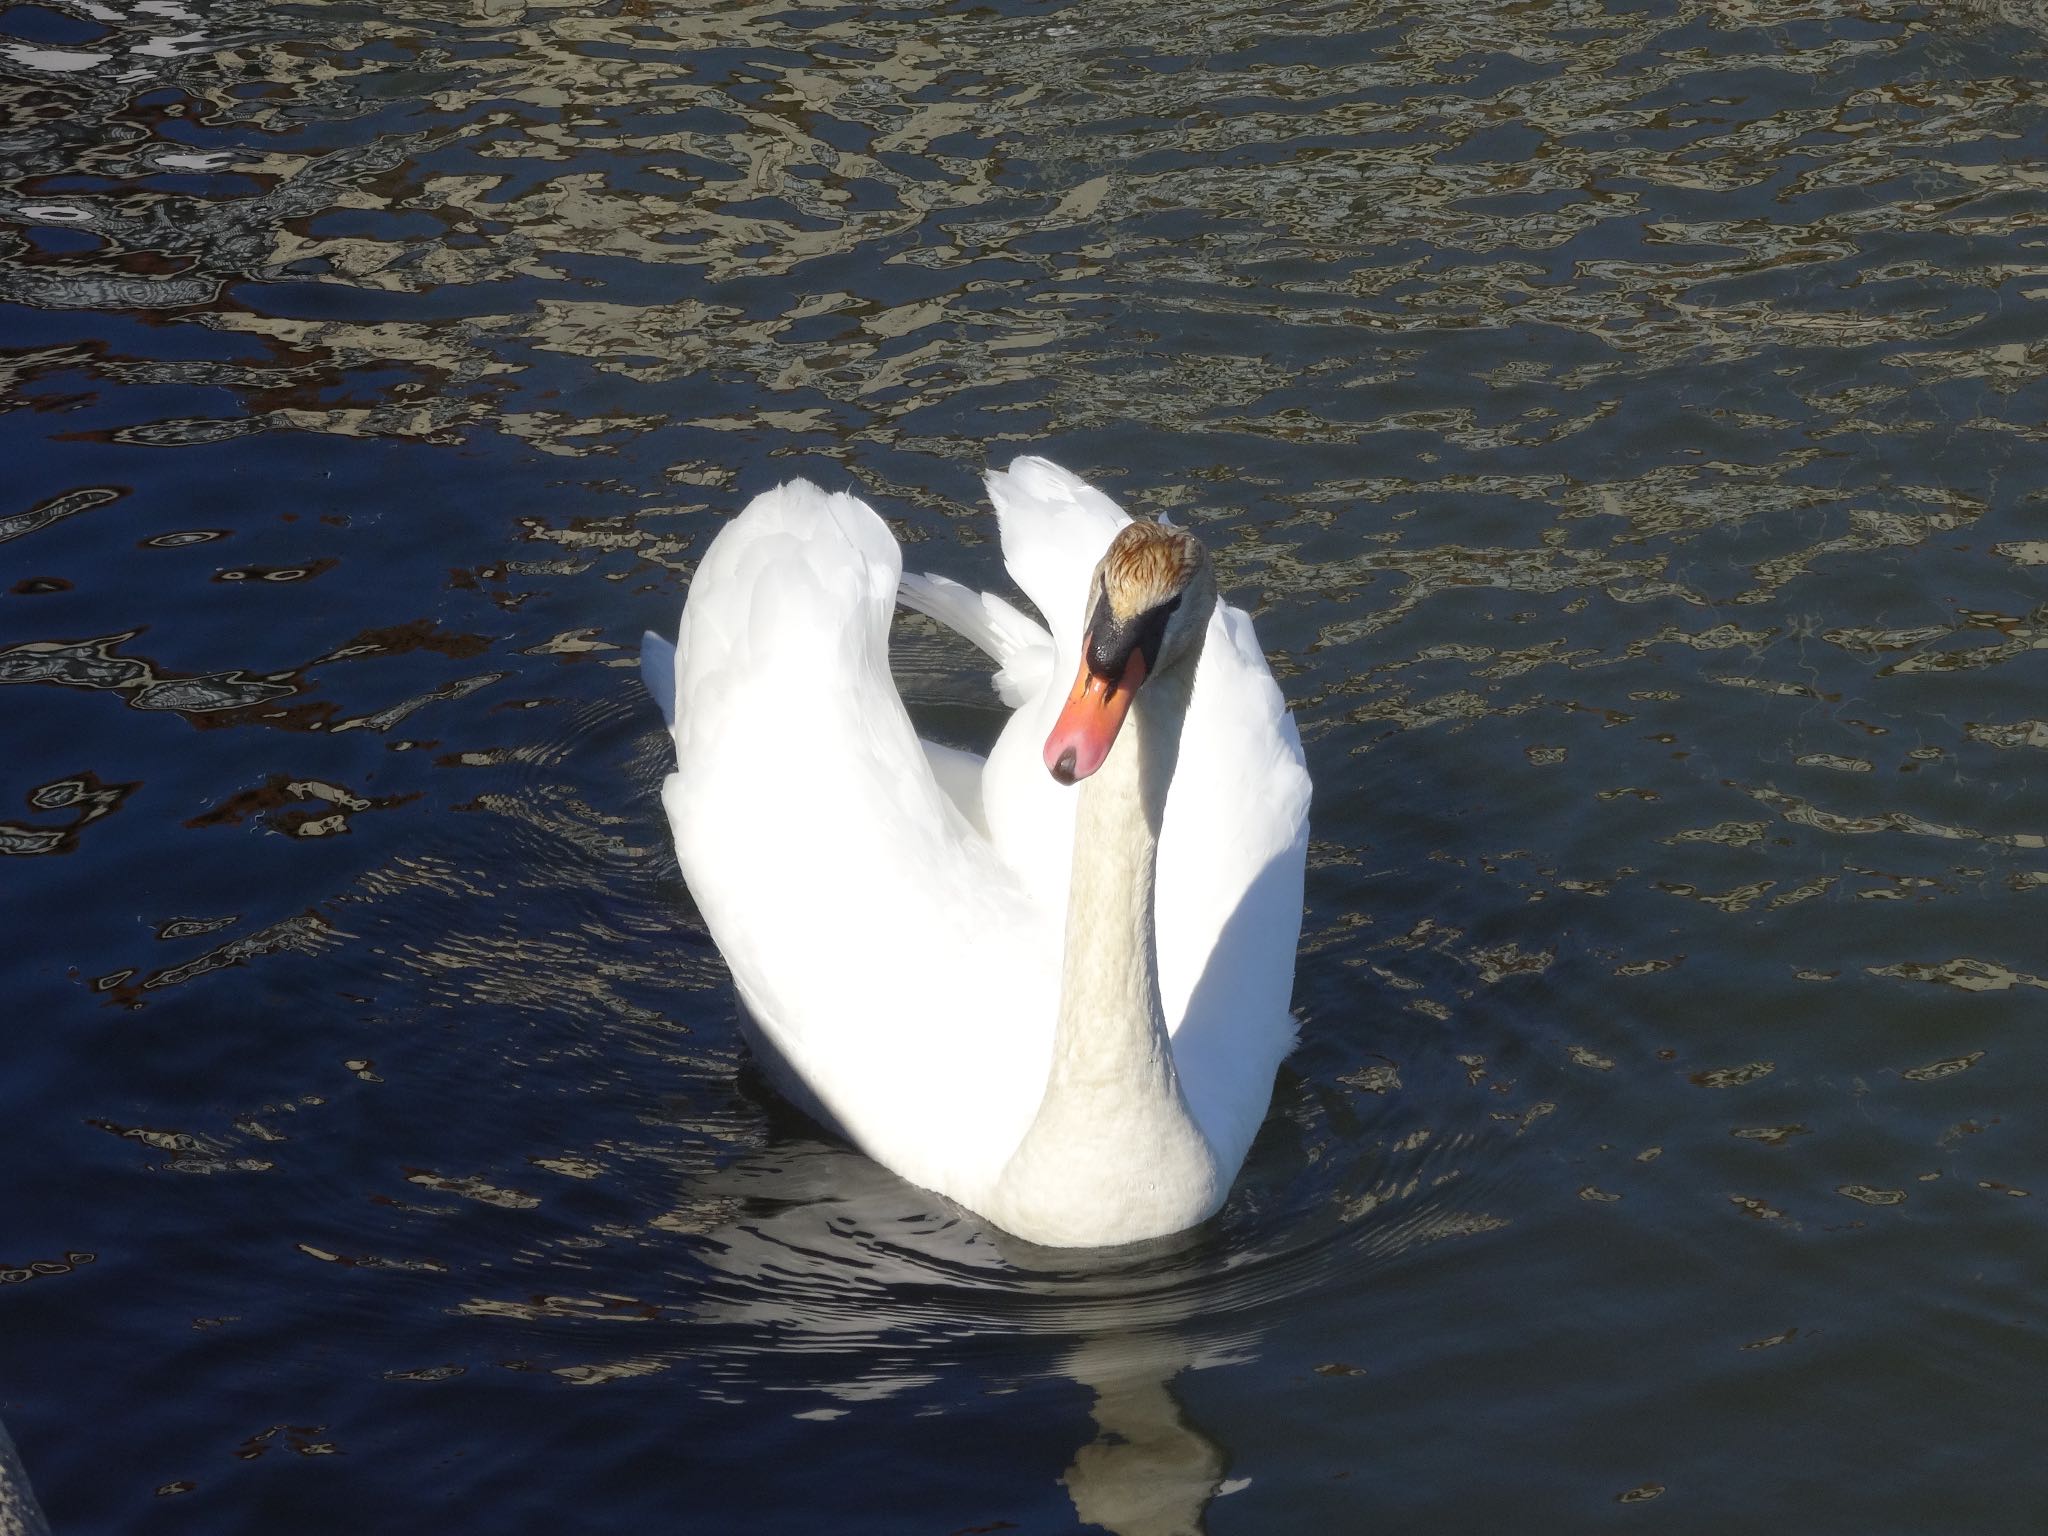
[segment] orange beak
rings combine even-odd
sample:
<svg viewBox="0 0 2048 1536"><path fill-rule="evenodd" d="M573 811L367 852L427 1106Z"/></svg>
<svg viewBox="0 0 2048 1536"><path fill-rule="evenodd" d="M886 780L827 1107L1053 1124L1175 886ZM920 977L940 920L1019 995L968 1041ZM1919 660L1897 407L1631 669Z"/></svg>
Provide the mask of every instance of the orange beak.
<svg viewBox="0 0 2048 1536"><path fill-rule="evenodd" d="M1084 659L1071 692L1043 749L1043 759L1052 776L1062 784L1073 784L1098 770L1109 754L1135 694L1147 673L1143 653L1133 650L1119 679L1109 683L1095 674Z"/></svg>

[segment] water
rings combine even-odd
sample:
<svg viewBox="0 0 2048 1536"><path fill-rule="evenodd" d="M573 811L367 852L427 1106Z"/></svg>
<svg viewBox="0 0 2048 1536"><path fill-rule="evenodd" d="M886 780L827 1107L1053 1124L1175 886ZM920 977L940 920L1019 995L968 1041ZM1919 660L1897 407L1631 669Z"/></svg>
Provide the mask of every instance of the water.
<svg viewBox="0 0 2048 1536"><path fill-rule="evenodd" d="M2032 1531L2040 1501L2043 998L2048 305L2048 13L2033 4L985 5L328 4L282 8L56 0L1 15L0 396L0 795L8 941L1 1409L59 1532L864 1531ZM667 745L630 667L641 629L671 626L696 555L745 496L796 473L866 489L925 570L999 583L979 469L1041 451L1204 533L1298 712L1318 788L1294 1054L1230 1206L1196 1234L1103 1256L1030 1251L812 1134L746 1066L724 974L679 885L655 795ZM967 648L906 620L897 659L920 718L947 740L985 739L999 715Z"/></svg>

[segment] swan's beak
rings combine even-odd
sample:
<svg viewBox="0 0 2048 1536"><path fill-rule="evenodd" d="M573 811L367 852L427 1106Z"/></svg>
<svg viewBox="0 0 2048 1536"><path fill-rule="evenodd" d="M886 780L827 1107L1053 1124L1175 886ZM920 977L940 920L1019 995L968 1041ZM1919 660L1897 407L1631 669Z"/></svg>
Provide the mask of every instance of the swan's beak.
<svg viewBox="0 0 2048 1536"><path fill-rule="evenodd" d="M1146 676L1147 666L1142 651L1132 650L1119 678L1111 682L1097 675L1084 660L1066 704L1044 746L1043 759L1053 778L1068 786L1096 772L1108 756L1137 689Z"/></svg>

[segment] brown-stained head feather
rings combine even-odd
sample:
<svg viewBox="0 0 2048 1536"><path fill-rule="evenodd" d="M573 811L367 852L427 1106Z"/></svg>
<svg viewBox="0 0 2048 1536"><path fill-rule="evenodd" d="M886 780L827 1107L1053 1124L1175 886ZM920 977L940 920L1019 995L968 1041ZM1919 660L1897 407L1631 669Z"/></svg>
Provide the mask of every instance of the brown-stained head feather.
<svg viewBox="0 0 2048 1536"><path fill-rule="evenodd" d="M1174 597L1191 580L1205 558L1201 544L1189 533L1175 526L1135 520L1118 532L1101 564L1104 593L1116 618L1127 621Z"/></svg>

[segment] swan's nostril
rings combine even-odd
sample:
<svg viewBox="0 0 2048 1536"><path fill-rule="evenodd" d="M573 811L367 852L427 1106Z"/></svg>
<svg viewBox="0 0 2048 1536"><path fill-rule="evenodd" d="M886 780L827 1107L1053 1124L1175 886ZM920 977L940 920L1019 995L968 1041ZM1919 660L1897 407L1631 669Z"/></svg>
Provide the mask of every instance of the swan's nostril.
<svg viewBox="0 0 2048 1536"><path fill-rule="evenodd" d="M1052 775L1059 783L1070 786L1077 781L1076 769L1077 765L1076 750L1070 746L1064 750L1051 768Z"/></svg>

